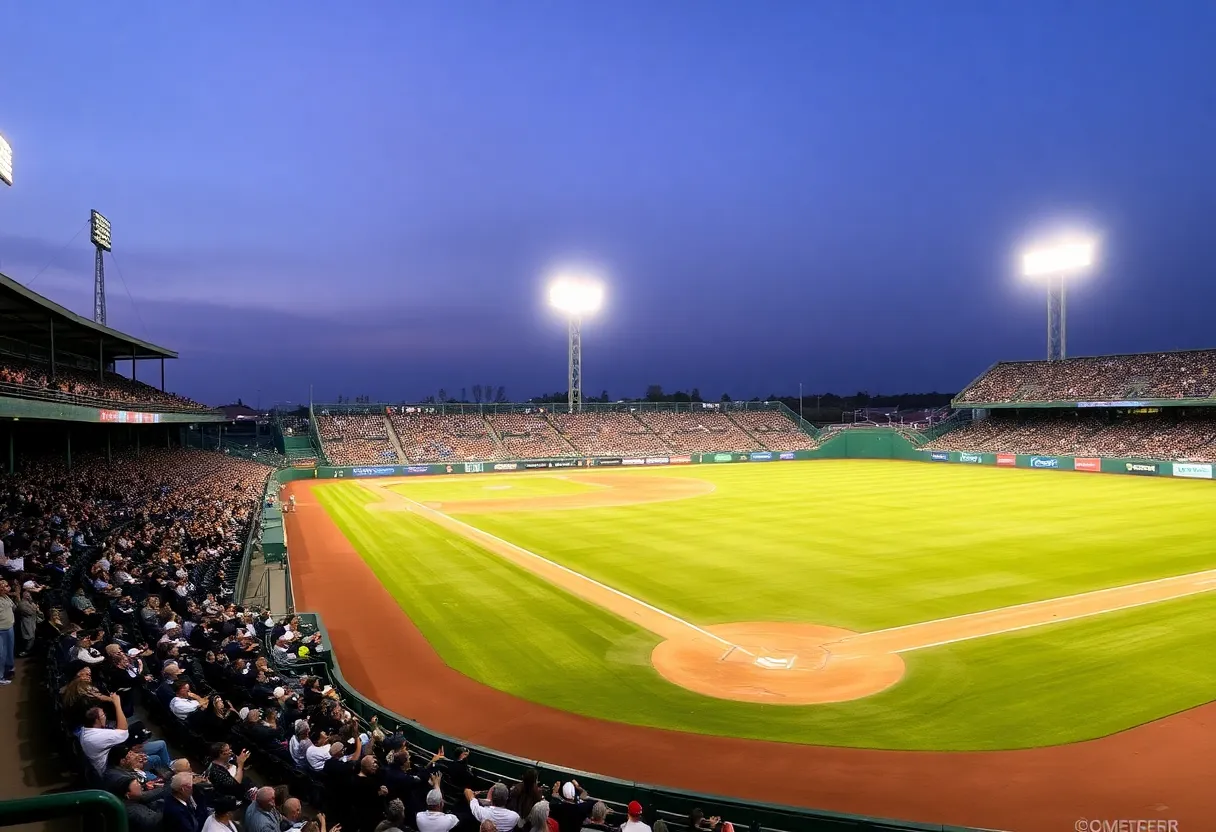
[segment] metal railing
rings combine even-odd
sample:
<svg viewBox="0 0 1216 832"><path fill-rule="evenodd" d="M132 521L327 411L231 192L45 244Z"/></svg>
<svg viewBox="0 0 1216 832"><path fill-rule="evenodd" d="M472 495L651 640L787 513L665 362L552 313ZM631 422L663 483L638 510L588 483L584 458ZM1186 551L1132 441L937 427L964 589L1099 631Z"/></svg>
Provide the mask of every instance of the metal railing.
<svg viewBox="0 0 1216 832"><path fill-rule="evenodd" d="M105 409L152 412L194 413L213 415L222 411L215 408L201 408L167 402L137 402L84 395L64 393L60 391L7 382L0 382L0 396L38 401L44 401Z"/></svg>
<svg viewBox="0 0 1216 832"><path fill-rule="evenodd" d="M69 817L80 817L95 814L101 818L103 825L100 829L106 832L128 832L129 826L126 810L116 796L100 790L86 790L12 800L0 801L0 827L5 827ZM100 828L91 823L88 828L92 832Z"/></svg>

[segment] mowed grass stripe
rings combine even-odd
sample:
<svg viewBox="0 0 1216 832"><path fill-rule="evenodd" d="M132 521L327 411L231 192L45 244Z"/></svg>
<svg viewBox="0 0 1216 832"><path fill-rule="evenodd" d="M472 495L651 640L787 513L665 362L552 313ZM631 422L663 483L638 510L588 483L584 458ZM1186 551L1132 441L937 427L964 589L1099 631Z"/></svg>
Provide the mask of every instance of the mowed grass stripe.
<svg viewBox="0 0 1216 832"><path fill-rule="evenodd" d="M1214 568L1216 552L1206 537L1214 494L1209 483L909 463L825 462L697 467L694 473L715 483L714 494L679 502L561 512L492 513L461 516L466 521L699 624L746 620L807 621L868 631ZM649 476L690 476L693 469L647 470Z"/></svg>
<svg viewBox="0 0 1216 832"><path fill-rule="evenodd" d="M754 619L815 621L864 631L1213 567L1205 535L1213 484L1041 472L1016 472L896 463L817 462L649 471L652 476L706 476L718 489L708 496L676 503L541 513L464 515L460 518L699 624ZM1207 658L1216 597L1207 595L907 654L908 674L899 685L875 697L834 706L762 706L704 698L664 682L647 664L655 638L406 513L363 511L372 495L353 482L318 487L317 496L448 663L487 684L548 705L592 716L687 731L797 742L882 748L962 750L1028 747L1097 738L1216 698L1216 672ZM1064 540L1039 543L1046 528Z"/></svg>

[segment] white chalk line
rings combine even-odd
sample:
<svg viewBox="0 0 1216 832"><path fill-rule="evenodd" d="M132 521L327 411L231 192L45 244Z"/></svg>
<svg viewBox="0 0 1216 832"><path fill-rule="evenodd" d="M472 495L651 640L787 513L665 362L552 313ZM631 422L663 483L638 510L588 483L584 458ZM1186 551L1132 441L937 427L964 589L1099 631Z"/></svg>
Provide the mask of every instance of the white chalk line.
<svg viewBox="0 0 1216 832"><path fill-rule="evenodd" d="M1123 591L1136 587L1142 587L1171 581L1183 583L1188 577L1198 577L1209 574L1213 576L1212 581L1194 582L1194 586L1212 583L1216 583L1216 570L1205 570L1199 572L1172 576L1140 582L1067 595L986 610L974 612L865 632L859 635L871 636L892 633L913 628L983 616L988 616L1009 611L1056 604L1065 601ZM1125 607L1117 607L1084 614L1089 615L1131 607L1130 605ZM1160 601L1149 601L1144 603L1157 603ZM849 639L857 637L852 635Z"/></svg>
<svg viewBox="0 0 1216 832"><path fill-rule="evenodd" d="M750 656L756 655L743 647L706 630L673 614L540 555L442 512L425 506L394 491L394 496L423 511L417 513L431 512L477 536L487 538L499 544L558 569L569 575L607 591L664 617L732 649L736 649Z"/></svg>

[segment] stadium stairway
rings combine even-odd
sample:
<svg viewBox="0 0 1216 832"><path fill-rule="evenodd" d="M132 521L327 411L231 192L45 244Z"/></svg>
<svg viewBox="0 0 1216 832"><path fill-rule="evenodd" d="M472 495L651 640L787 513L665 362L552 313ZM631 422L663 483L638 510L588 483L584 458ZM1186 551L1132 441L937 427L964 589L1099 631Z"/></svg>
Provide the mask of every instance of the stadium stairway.
<svg viewBox="0 0 1216 832"><path fill-rule="evenodd" d="M383 419L385 429L388 437L397 455L397 460L401 463L405 463L409 461L399 441L399 439L392 425L388 416L384 416Z"/></svg>
<svg viewBox="0 0 1216 832"><path fill-rule="evenodd" d="M738 420L733 417L729 411L722 411L725 412L729 421L756 443L756 447L766 449L769 447L756 434L749 430Z"/></svg>
<svg viewBox="0 0 1216 832"><path fill-rule="evenodd" d="M64 759L48 738L59 736L63 731L55 724L55 715L50 706L50 696L44 688L38 664L30 659L18 659L13 684L0 688L0 747L5 751L0 756L0 798L8 800L72 791L72 763ZM58 820L16 825L5 829L23 832L79 832L82 824L80 818L64 818Z"/></svg>
<svg viewBox="0 0 1216 832"><path fill-rule="evenodd" d="M497 458L506 459L511 458L511 454L508 453L502 441L501 437L495 429L489 420L483 417L483 421L487 430L495 445Z"/></svg>

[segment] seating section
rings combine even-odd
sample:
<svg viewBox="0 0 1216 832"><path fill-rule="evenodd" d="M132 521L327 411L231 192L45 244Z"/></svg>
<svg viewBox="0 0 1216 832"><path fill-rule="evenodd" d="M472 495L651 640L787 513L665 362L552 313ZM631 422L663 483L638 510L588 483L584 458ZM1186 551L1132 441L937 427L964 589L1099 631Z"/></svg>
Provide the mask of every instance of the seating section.
<svg viewBox="0 0 1216 832"><path fill-rule="evenodd" d="M702 453L719 451L742 452L758 450L757 441L750 436L725 413L707 410L701 412L679 413L659 411L642 411L637 414L640 421L661 437L674 452L685 453Z"/></svg>
<svg viewBox="0 0 1216 832"><path fill-rule="evenodd" d="M580 455L562 436L544 412L526 412L495 413L487 416L487 421L498 435L507 456L511 458L560 458Z"/></svg>
<svg viewBox="0 0 1216 832"><path fill-rule="evenodd" d="M646 425L629 412L603 412L578 414L558 413L552 415L552 421L563 438L581 454L591 456L648 456L671 453L670 447Z"/></svg>
<svg viewBox="0 0 1216 832"><path fill-rule="evenodd" d="M499 459L501 454L486 422L478 415L459 414L407 413L394 412L390 416L390 422L408 461L420 463Z"/></svg>
<svg viewBox="0 0 1216 832"><path fill-rule="evenodd" d="M334 465L367 465L398 462L429 463L567 458L582 456L623 457L730 451L788 451L818 447L816 439L803 431L784 413L777 411L626 411L591 410L575 414L538 409L482 413L436 412L435 407L389 407L387 416L319 410L316 423L326 456ZM394 438L404 457L399 460Z"/></svg>
<svg viewBox="0 0 1216 832"><path fill-rule="evenodd" d="M13 394L37 398L77 400L96 406L111 405L118 409L135 406L144 409L154 408L175 411L210 411L207 406L182 396L163 392L153 386L107 371L100 380L96 371L87 371L64 365L57 365L53 380L48 365L10 356L0 356L0 390L9 385L13 387Z"/></svg>
<svg viewBox="0 0 1216 832"><path fill-rule="evenodd" d="M815 438L801 430L793 421L782 413L777 411L739 411L728 414L733 421L761 443L765 449L777 451L787 451L811 449L817 446Z"/></svg>
<svg viewBox="0 0 1216 832"><path fill-rule="evenodd" d="M317 415L318 431L331 464L341 465L371 464L380 462L393 463L398 462L398 454L389 435L386 420L383 415L354 414L346 413L335 415L322 412Z"/></svg>
<svg viewBox="0 0 1216 832"><path fill-rule="evenodd" d="M960 394L957 401L968 404L1009 403L1024 401L1107 401L1186 398L1207 398L1216 395L1216 350L1193 351L1074 358L1061 361L1008 362L995 365Z"/></svg>
<svg viewBox="0 0 1216 832"><path fill-rule="evenodd" d="M70 469L62 460L24 458L17 475L0 475L0 527L6 531L0 575L20 596L14 633L22 661L39 663L58 726L58 743L31 736L49 754L56 743L76 768L76 786L109 790L123 802L131 829L335 829L414 829L433 775L440 774L445 803L462 830L479 828L463 790L483 791L503 778L437 747L421 747L402 734L404 726L366 721L334 689L323 655L326 648L311 616L273 618L262 608L237 606L231 601L247 534L271 468L214 452L164 449L112 461L77 453ZM583 809L544 788L559 817L575 816ZM324 766L332 740L354 758L351 764ZM531 790L516 788L507 798L512 808ZM247 819L240 828L226 823L220 815ZM327 827L308 818L323 810ZM379 767L358 763L373 756Z"/></svg>
<svg viewBox="0 0 1216 832"><path fill-rule="evenodd" d="M923 447L929 450L945 450L1101 457L1143 457L1153 459L1216 462L1216 415L1128 414L1112 420L1069 412L1041 412L1028 415L995 412L986 418L975 421L932 440Z"/></svg>

